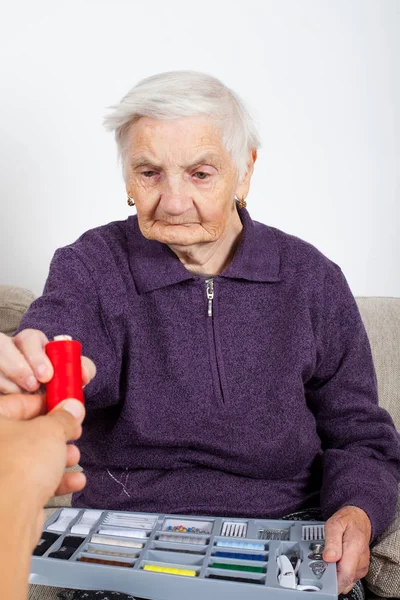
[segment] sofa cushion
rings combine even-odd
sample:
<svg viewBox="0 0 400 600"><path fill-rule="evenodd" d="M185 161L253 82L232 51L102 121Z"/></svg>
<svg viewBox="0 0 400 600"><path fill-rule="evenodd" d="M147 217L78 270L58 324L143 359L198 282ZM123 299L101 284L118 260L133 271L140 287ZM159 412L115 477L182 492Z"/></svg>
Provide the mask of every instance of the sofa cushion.
<svg viewBox="0 0 400 600"><path fill-rule="evenodd" d="M371 549L371 557L369 571L366 577L367 585L375 594L389 598L396 598L400 597L400 493L399 495L396 516L394 520L379 538Z"/></svg>
<svg viewBox="0 0 400 600"><path fill-rule="evenodd" d="M59 588L47 586L39 585L29 585L28 600L59 600L58 594L60 593L63 588Z"/></svg>
<svg viewBox="0 0 400 600"><path fill-rule="evenodd" d="M29 290L17 287L13 287L8 285L0 285L0 332L4 333L10 336L14 334L19 324L21 317L35 298L34 294Z"/></svg>
<svg viewBox="0 0 400 600"><path fill-rule="evenodd" d="M400 431L400 298L380 297L360 297L356 299L370 342L378 382L379 404L390 413L398 431Z"/></svg>

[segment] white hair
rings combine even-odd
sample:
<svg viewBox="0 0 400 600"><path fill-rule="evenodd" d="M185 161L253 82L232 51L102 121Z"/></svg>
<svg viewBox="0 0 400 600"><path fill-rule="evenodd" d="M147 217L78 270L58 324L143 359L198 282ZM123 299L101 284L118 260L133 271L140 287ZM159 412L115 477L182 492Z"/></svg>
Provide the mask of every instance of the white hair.
<svg viewBox="0 0 400 600"><path fill-rule="evenodd" d="M142 80L131 89L122 99L118 105L108 107L114 111L104 118L104 125L108 131L114 131L118 150L118 155L122 163L124 177L126 177L126 159L128 139L128 130L133 123L145 116L157 119L174 119L202 115L206 116L216 121L222 132L222 141L226 149L231 155L237 169L239 181L247 171L250 150L260 148L260 141L255 124L246 107L238 95L212 76L197 71L172 71L155 75Z"/></svg>

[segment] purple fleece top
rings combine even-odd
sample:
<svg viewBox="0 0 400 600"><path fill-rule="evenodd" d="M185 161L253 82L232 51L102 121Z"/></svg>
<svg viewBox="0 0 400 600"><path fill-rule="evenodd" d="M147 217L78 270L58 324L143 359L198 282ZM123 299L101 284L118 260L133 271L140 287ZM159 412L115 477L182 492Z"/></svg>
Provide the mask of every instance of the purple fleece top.
<svg viewBox="0 0 400 600"><path fill-rule="evenodd" d="M368 339L355 301L341 269L310 244L277 229L252 220L246 210L239 211L244 230L233 261L227 270L214 278L213 316L208 316L205 280L188 272L168 246L142 237L136 216L85 232L74 244L56 251L42 298L35 301L22 320L21 328L37 328L49 336L69 334L83 343L83 353L97 364L97 376L85 389L87 416L79 445L88 482L85 490L74 495L74 506L138 511L276 518L301 508L320 505L325 519L346 504L364 508L372 521L373 537L379 535L394 517L400 471L400 440L389 414L378 406L376 378Z"/></svg>

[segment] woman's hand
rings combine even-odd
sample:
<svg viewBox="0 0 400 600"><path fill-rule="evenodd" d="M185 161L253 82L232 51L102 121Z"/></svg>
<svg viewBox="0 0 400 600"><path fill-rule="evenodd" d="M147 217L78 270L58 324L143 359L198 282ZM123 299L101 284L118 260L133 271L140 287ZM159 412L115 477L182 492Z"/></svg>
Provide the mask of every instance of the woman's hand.
<svg viewBox="0 0 400 600"><path fill-rule="evenodd" d="M26 395L8 395L0 398L0 487L2 491L0 499L0 518L3 523L18 521L20 516L26 516L28 521L24 526L28 528L29 544L32 551L38 540L43 527L44 519L43 507L50 496L78 491L84 487L86 479L82 472L65 472L65 468L76 465L81 457L77 447L66 443L80 438L82 430L81 426L85 412L83 404L76 400L66 400L45 416L45 397ZM19 515L18 511L23 511L25 515ZM3 514L9 510L10 514Z"/></svg>
<svg viewBox="0 0 400 600"><path fill-rule="evenodd" d="M370 554L371 523L365 511L355 506L346 506L332 515L325 524L325 549L322 558L327 562L337 562L338 584L338 593L349 593L355 582L367 574L369 568Z"/></svg>
<svg viewBox="0 0 400 600"><path fill-rule="evenodd" d="M25 391L30 392L36 392L42 384L46 383L53 377L53 367L44 350L48 340L44 333L38 330L30 329L25 329L13 338L11 338L0 332L0 394L17 394ZM95 376L96 370L94 363L88 357L82 357L82 371L83 385L87 385Z"/></svg>

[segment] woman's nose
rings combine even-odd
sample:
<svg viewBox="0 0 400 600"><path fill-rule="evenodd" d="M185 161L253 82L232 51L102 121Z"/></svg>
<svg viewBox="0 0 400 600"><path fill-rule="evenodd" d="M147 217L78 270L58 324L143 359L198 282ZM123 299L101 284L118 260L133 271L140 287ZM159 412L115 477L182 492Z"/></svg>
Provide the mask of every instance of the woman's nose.
<svg viewBox="0 0 400 600"><path fill-rule="evenodd" d="M179 215L187 211L192 205L192 200L186 182L181 179L181 178L176 177L172 178L165 178L161 191L160 206L167 214L174 215Z"/></svg>

